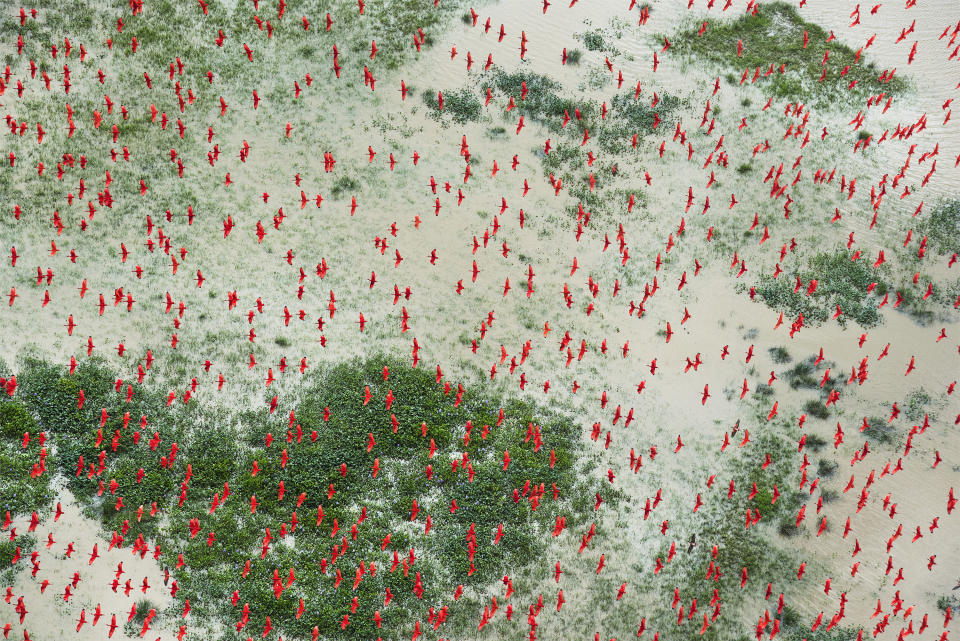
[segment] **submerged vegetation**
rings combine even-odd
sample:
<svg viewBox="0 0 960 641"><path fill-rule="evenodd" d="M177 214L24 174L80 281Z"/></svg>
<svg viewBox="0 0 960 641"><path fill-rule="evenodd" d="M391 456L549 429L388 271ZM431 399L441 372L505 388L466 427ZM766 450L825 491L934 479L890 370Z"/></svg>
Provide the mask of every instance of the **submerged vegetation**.
<svg viewBox="0 0 960 641"><path fill-rule="evenodd" d="M442 110L439 103L440 93L429 89L423 91L422 96L424 101L432 111L431 113L437 120L449 114L453 121L461 124L480 120L482 113L482 106L480 101L473 92L465 88L458 91L448 91L442 92L443 102Z"/></svg>
<svg viewBox="0 0 960 641"><path fill-rule="evenodd" d="M669 127L674 113L679 109L681 102L678 97L668 94L661 95L655 106L650 105L648 100L635 97L633 91L615 95L610 104L610 111L598 135L598 142L603 150L613 153L626 150L631 145L631 137L635 134L641 139L654 133L656 129Z"/></svg>
<svg viewBox="0 0 960 641"><path fill-rule="evenodd" d="M760 3L755 12L743 15L734 20L706 19L706 29L700 34L701 22L671 39L679 50L743 74L740 83L757 81L768 84L773 95L785 99L834 101L841 96L849 96L851 100L882 92L893 95L906 89L906 84L898 75L884 83L879 79L882 73L873 63L866 63L862 53L836 40L828 41L830 34L820 26L803 18L794 6L783 2ZM741 41L743 51L737 51ZM782 74L780 66L786 65Z"/></svg>
<svg viewBox="0 0 960 641"><path fill-rule="evenodd" d="M583 128L592 126L596 113L596 107L587 101L580 102L560 95L561 88L559 83L544 75L533 73L517 72L509 73L499 68L489 71L490 86L508 100L512 97L519 112L531 120L542 124L552 131L557 132L561 131L565 112L570 116L574 131L582 132ZM580 117L576 118L574 113L579 110Z"/></svg>
<svg viewBox="0 0 960 641"><path fill-rule="evenodd" d="M918 226L918 235L927 237L931 248L939 254L950 254L960 252L960 199L953 199L941 203L931 212L929 217Z"/></svg>
<svg viewBox="0 0 960 641"><path fill-rule="evenodd" d="M802 314L805 325L815 325L826 321L834 315L838 306L843 311L837 319L842 325L850 318L865 327L873 327L881 321L875 296L863 296L870 284L877 281L877 277L866 260L852 261L842 252L818 254L810 260L808 269L797 275L803 286L797 287L796 280L781 276L776 279L769 275L762 276L755 292L765 304L773 308L789 313L794 319ZM814 291L808 294L812 280L816 282Z"/></svg>
<svg viewBox="0 0 960 641"><path fill-rule="evenodd" d="M11 517L27 515L34 511L40 511L49 504L53 496L48 474L40 474L41 466L48 467L52 464L48 448L39 434L37 423L21 402L4 398L0 403L0 509L9 513Z"/></svg>
<svg viewBox="0 0 960 641"><path fill-rule="evenodd" d="M566 527L578 527L588 512L593 493L580 478L578 427L523 401L501 401L474 391L460 392L436 381L430 373L384 357L336 365L310 375L290 416L271 416L265 411L217 412L191 401L168 410L164 394L135 385L130 403L114 387L115 377L98 361L82 362L72 375L41 361L28 361L19 373L19 400L2 402L3 436L45 430L57 448L61 471L81 504L101 515L103 527L130 542L142 535L162 546L162 562L173 569L180 588L177 600L190 599L194 612L233 625L238 617L228 598L237 588L254 621L268 616L285 633L306 638L317 624L327 639L376 637L375 610L388 630L408 630L426 604L452 605L456 585L484 587L541 555L557 514L567 515ZM308 603L310 615L295 619L299 598ZM388 588L394 596L390 607L378 602ZM273 574L280 569L287 584L278 589ZM20 508L27 511L39 505L33 499ZM76 402L81 388L86 398L82 408ZM22 469L16 487L26 486ZM39 477L45 483L56 468ZM111 488L99 496L101 482ZM187 566L177 568L179 554Z"/></svg>

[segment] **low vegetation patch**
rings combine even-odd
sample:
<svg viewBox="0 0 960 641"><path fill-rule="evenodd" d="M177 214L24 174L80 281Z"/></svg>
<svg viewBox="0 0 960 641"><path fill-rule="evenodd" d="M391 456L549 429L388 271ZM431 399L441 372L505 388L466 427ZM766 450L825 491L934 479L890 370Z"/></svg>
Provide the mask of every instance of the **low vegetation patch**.
<svg viewBox="0 0 960 641"><path fill-rule="evenodd" d="M473 92L465 88L458 91L442 91L443 101L443 106L441 110L439 100L440 94L432 90L425 90L422 95L424 101L432 110L431 114L438 119L448 116L455 122L462 124L479 120L482 114L482 104Z"/></svg>
<svg viewBox="0 0 960 641"><path fill-rule="evenodd" d="M764 82L775 97L795 100L832 100L846 96L852 101L871 94L885 92L889 95L902 92L907 86L898 75L885 84L878 79L882 72L872 63L867 63L862 53L858 59L856 50L836 39L826 42L831 35L817 24L803 19L795 7L784 2L761 3L755 13L749 13L732 20L706 19L706 30L700 35L701 22L670 39L679 50L739 73L747 72L746 82L751 82L758 68L760 73L757 83ZM785 73L780 73L781 63L786 65ZM738 45L742 41L742 52L738 53ZM809 39L804 47L804 33ZM772 63L774 72L767 75ZM825 69L826 77L820 80Z"/></svg>
<svg viewBox="0 0 960 641"><path fill-rule="evenodd" d="M561 131L565 113L571 117L567 129L579 132L586 128L592 127L596 113L596 107L587 101L581 102L560 96L560 84L544 75L532 73L518 72L508 73L497 67L489 73L488 80L493 89L508 99L513 96L515 106L526 118L543 124L553 131ZM522 98L524 84L527 90L526 98ZM580 113L580 118L575 117L578 108Z"/></svg>
<svg viewBox="0 0 960 641"><path fill-rule="evenodd" d="M762 301L772 308L789 313L794 319L802 313L805 325L815 325L827 321L835 314L837 305L843 312L836 320L843 325L851 319L865 327L871 327L880 323L877 297L866 293L871 283L878 282L878 276L865 258L854 262L843 252L830 253L820 253L811 259L806 270L799 274L802 286L797 290L796 280L781 276L775 279L769 275L762 276L755 290ZM806 293L812 280L817 280L816 288L810 296ZM876 292L887 292L887 287L878 285Z"/></svg>
<svg viewBox="0 0 960 641"><path fill-rule="evenodd" d="M216 413L192 401L167 409L164 394L136 386L130 404L114 387L115 376L97 361L83 362L73 375L41 361L29 361L19 374L18 399L0 404L3 437L44 428L56 444L65 477L80 502L99 511L106 531L123 532L128 544L141 535L162 547L161 562L172 568L179 585L178 600L190 599L194 613L234 625L241 616L229 599L239 589L239 605L249 604L250 628L262 629L265 619L294 638L308 638L315 624L328 639L374 638L380 633L373 619L379 614L384 629L408 635L416 619L425 619L428 605L457 611L455 592L465 587L484 588L542 555L558 514L566 515L568 528L579 527L590 513L595 489L616 500L611 489L586 487L579 460L579 428L572 422L526 402L497 399L475 390L461 393L404 362L375 358L341 364L308 375L290 416L272 415L265 410ZM25 468L10 480L18 501L31 482ZM23 502L20 511L34 508L42 496ZM301 597L309 614L295 617ZM83 388L86 402L78 409L77 395ZM36 445L22 455L35 457ZM98 497L101 482L109 489ZM383 604L388 589L393 601ZM179 554L187 565L177 568ZM167 516L169 526L157 526Z"/></svg>
<svg viewBox="0 0 960 641"><path fill-rule="evenodd" d="M943 202L931 211L930 216L918 226L918 231L921 237L927 236L929 247L938 254L950 254L960 252L960 199L954 199Z"/></svg>

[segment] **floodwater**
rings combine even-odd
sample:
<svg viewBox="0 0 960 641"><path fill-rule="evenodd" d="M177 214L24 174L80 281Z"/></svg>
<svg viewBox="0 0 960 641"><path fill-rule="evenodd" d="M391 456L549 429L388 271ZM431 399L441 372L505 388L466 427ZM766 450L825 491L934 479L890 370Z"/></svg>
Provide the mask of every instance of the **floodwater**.
<svg viewBox="0 0 960 641"><path fill-rule="evenodd" d="M690 503L711 474L730 480L719 444L737 421L756 434L768 428L739 392L743 380L754 390L775 372L773 401L794 425L811 393L790 389L768 348L785 347L795 363L823 352L837 379L840 412L823 421L809 419L804 430L831 443L818 457L838 461L839 471L819 484L839 496L823 508L832 528L820 538L808 530L817 496L809 497L807 532L788 540L763 523L772 544L810 563L812 577L798 588L794 576L777 578L807 625L847 594L845 625L871 630L877 598L887 605L896 591L940 632L937 599L950 593L960 569L954 546L960 527L945 512L947 492L958 480L957 396L945 392L957 377L959 324L955 309L944 304L935 323L923 326L888 304L879 326L868 329L831 320L789 336L792 318L747 297L759 274L772 274L780 246L799 241L782 266L790 280L820 250L843 250L852 232L867 261L885 247L889 256L918 219L911 217L922 201L927 215L940 199L957 196L960 130L942 107L960 81L960 65L937 36L960 17L951 2L883 3L875 15L863 4L860 25L849 27L854 2L805 1L798 11L855 49L876 33L867 58L908 78L914 91L894 100L888 112L868 108L864 126L876 136L927 114L928 126L906 141L889 140L854 157L850 109L832 104L811 106L810 131L827 127L832 136L803 150L779 139L787 124L781 102L765 113L763 84L711 89L721 70L663 51L662 37L698 20L740 15L746 4L653 2L650 21L641 28L627 1L553 2L513 0L480 5L477 28L454 19L425 53L379 78L376 92L351 85L306 94L296 108L266 100L256 126L227 121L217 136L229 156L246 140L254 151L249 162L230 165L234 186L222 187L222 171L190 170L220 206L202 214L195 231L176 229L192 256L185 277L171 280L168 267L138 248L135 260L150 266L141 282L115 259L61 266L50 294L65 300L83 277L97 294L124 284L142 300L139 313L53 306L26 314L1 311L0 345L8 362L32 352L65 364L93 335L113 366L131 368L113 349L121 339L136 357L153 347L162 384L183 391L193 375L204 381L195 397L202 404L243 397L262 405L264 372L284 357L316 363L387 351L407 357L416 336L426 368L440 365L448 378L546 401L576 416L603 478L609 468L628 499L620 512L598 510L602 532L584 555L576 554L581 532L560 536L527 585L529 594L557 595L552 563L564 564L565 608L544 618L541 638L632 637L644 613L655 609L669 589L653 585L652 565L663 540L686 541L699 527ZM522 108L505 113L506 97L497 95L478 121L460 124L430 115L420 93L469 88L482 98L487 90L482 68L489 54L497 67L549 76L570 96L597 104L641 85L640 101L668 93L688 102L656 133L617 157L592 147L597 177L643 195L643 205L592 222L576 237L575 198L566 189L558 195L545 178L538 149L565 139L530 120L514 134ZM161 569L123 555L82 576L83 596L65 603L39 598L30 609L37 640L74 626L81 609L109 602L118 613L130 605L107 591L112 569L120 559L137 580L146 575L160 604ZM870 443L870 458L853 466L848 463L865 438L858 431L863 417L889 416L891 405L922 389L930 395L931 425L902 456L910 421L900 416L893 443ZM804 213L788 222L760 179L770 165L789 164L802 152L804 180L793 189ZM869 186L898 171L913 144L918 148L904 179L914 194L886 196L876 229L870 230ZM816 169L835 167L860 181L852 201L809 184ZM18 239L5 226L2 244L16 244L28 269L49 263L47 232ZM188 304L178 353L163 349L173 332L160 300L167 290ZM641 516L643 502L661 488L672 528L666 538ZM277 202L290 210L289 232L256 243L253 225L274 215ZM296 298L297 270L282 260L289 248L308 272L323 258L331 265L324 281L311 276L305 297ZM357 182L337 196L320 163L321 151L336 150L339 170ZM867 474L903 457L903 471L878 479L862 513L854 510ZM721 186L706 190L710 170L700 166L723 133L730 168L715 167ZM929 255L923 271L946 290L956 282L958 267L946 268L946 256ZM49 589L61 591L74 566L43 550L40 563L57 569ZM724 614L752 625L766 608L755 585L743 611ZM399 307L390 303L393 285L409 288L410 331L400 331ZM258 344L247 343L247 311L260 296L271 320L257 320ZM617 51L587 51L576 35L599 27ZM327 58L278 72L285 87L305 69L326 82ZM765 138L774 148L742 179L734 171ZM646 452L653 445L663 454L634 475L627 468L628 451ZM325 193L323 208L300 208L294 173L304 175L306 194ZM641 319L628 311L656 275L660 289ZM585 358L569 363L558 343L565 333L588 346ZM229 378L221 397L199 368L207 357ZM756 211L771 228L768 245L743 236ZM701 135L698 126L707 99L721 111L714 134ZM886 576L886 540L901 522L904 534L894 548L895 574ZM341 309L321 335L313 321L324 312L330 291ZM141 223L118 227L116 240L140 247L143 233ZM529 339L533 354L512 376L500 356L516 356ZM917 189L931 162L916 159L939 144L937 172L927 186ZM671 137L678 121L697 149L692 161ZM867 384L842 384L865 356L870 361ZM220 221L230 212L239 224L230 246L220 237ZM307 320L285 327L280 320L283 307L307 310ZM460 149L464 136L476 158L467 184ZM91 529L76 541L79 553L106 542ZM705 241L711 227L723 232L729 255ZM228 312L223 294L239 289L243 310ZM617 405L637 416L629 428L611 418ZM14 592L27 594L40 588L22 571ZM622 227L631 258L622 264L615 239ZM562 48L582 50L580 64L561 64ZM853 540L861 542L859 574L850 577ZM68 338L61 327L72 312L82 330ZM101 638L103 622L86 626L77 638ZM477 331L491 309L497 318L482 342ZM730 266L734 250L749 269L741 279ZM598 420L611 445L586 437ZM299 385L290 374L276 382L280 395ZM607 57L626 80L621 91L604 63ZM880 503L888 492L899 508L893 520ZM847 433L842 447L831 448L837 422ZM190 279L199 266L208 280L201 292ZM95 245L77 237L81 255L98 255ZM227 96L237 105L249 100L246 86ZM362 312L371 326L360 336L354 319ZM280 132L285 121L294 123L293 143ZM535 272L533 295L525 296L528 269ZM601 552L607 556L604 575L593 572ZM916 19L914 33L898 44L895 39ZM619 606L613 596L621 582L629 587ZM704 365L685 371L685 363L699 354ZM485 231L493 234L487 247L473 248ZM387 238L391 247L381 254L373 238ZM836 207L845 215L835 226L827 223ZM903 620L877 638L894 639ZM565 284L576 302L568 309L562 295ZM601 285L596 298L587 289L588 277ZM401 102L400 80L415 89ZM906 60L913 41L920 43L912 65ZM904 567L904 583L891 585L898 567ZM399 160L395 171L385 168L389 152ZM348 214L352 195L360 201L355 217ZM528 38L524 60L519 54L521 32ZM270 206L256 202L263 191L271 194ZM701 216L705 193L714 208ZM68 539L61 520L52 533ZM852 472L857 485L841 492ZM76 505L63 500L77 524ZM689 188L696 204L684 211ZM847 515L854 529L841 537ZM741 204L728 211L730 192ZM678 434L686 447L673 455ZM917 525L925 537L910 543ZM490 638L509 628L490 626ZM940 530L925 529L939 515ZM707 541L698 548L706 566ZM912 357L918 369L903 375ZM366 285L373 270L381 283ZM252 350L259 365L246 367ZM713 397L700 401L706 384ZM935 450L944 461L932 468Z"/></svg>

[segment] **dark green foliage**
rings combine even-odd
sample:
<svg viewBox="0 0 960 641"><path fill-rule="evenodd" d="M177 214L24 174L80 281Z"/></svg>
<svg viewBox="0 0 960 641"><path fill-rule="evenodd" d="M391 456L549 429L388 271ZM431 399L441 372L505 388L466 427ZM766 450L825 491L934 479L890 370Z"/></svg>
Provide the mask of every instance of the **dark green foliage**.
<svg viewBox="0 0 960 641"><path fill-rule="evenodd" d="M228 598L239 586L241 603L250 603L250 619L260 625L266 616L293 638L308 637L316 624L326 638L372 638L379 634L372 620L375 608L382 611L384 629L407 632L430 604L448 600L457 584L483 587L540 555L558 512L567 515L567 528L581 527L593 494L576 478L580 430L570 421L520 401L502 401L470 390L456 403L456 389L446 393L431 373L392 359L375 358L332 366L312 373L299 393L291 422L259 410L220 415L191 404L167 408L162 394L138 388L129 405L113 390L111 373L95 362L82 363L72 377L58 368L34 361L19 375L31 393L24 398L33 412L43 408L52 423L77 404L71 390L83 384L89 405L53 436L69 485L81 503L99 510L106 530L119 531L127 525L126 544L140 535L161 548L161 562L173 568L180 553L188 568L174 572L180 587L177 600L190 598L194 613L232 625L238 617ZM18 425L1 430L15 435L32 420L24 410L8 408L0 405L0 416ZM131 434L140 428L136 419L123 429L123 412L148 416L148 426L135 445ZM297 580L276 599L272 589L275 569L285 581L292 566ZM376 575L365 574L354 591L354 573L360 563L376 563ZM391 569L394 551L405 562L412 548L417 555L412 567ZM545 488L540 505L534 510L524 486ZM468 557L467 535L472 527L477 540L473 560ZM308 617L294 618L301 595L308 604ZM340 557L323 573L317 560L332 559L334 545ZM179 494L189 465L192 476L182 505ZM172 464L161 465L176 440L179 452ZM99 452L106 451L103 471L90 475L90 463L97 469ZM100 407L109 413L98 445ZM418 574L424 586L422 601L412 591ZM387 586L395 595L390 607L381 607ZM532 425L541 425L542 445L535 445ZM412 500L420 502L420 514L411 522ZM189 520L198 519L200 531L191 537ZM500 523L505 533L497 546L492 541ZM248 559L251 573L242 582L238 577ZM72 474L80 455L85 459L80 476ZM333 588L337 568L343 573L343 585ZM603 490L605 501L616 502L619 494ZM155 501L161 514L154 518L146 514ZM266 551L262 543L268 527L273 538ZM169 516L167 529L159 530L160 516ZM463 464L468 460L476 476L471 480ZM432 531L424 533L427 513L432 517ZM349 613L350 625L342 632L339 623ZM503 470L504 451L510 451L510 466ZM111 440L117 429L121 433L115 451ZM362 606L350 615L354 595ZM150 449L154 430L161 444ZM145 513L139 522L135 511L142 504ZM371 473L376 459L380 467L377 478ZM555 504L552 492L555 483L560 496ZM23 492L23 480L18 475L17 492ZM123 508L116 510L117 497L123 496ZM216 494L220 506L210 511ZM281 537L281 526L292 538Z"/></svg>
<svg viewBox="0 0 960 641"><path fill-rule="evenodd" d="M443 91L444 106L441 111L439 107L439 95L431 90L425 90L422 95L425 103L433 110L436 117L450 116L453 121L461 124L479 120L482 114L482 104L471 90L464 88L458 91Z"/></svg>
<svg viewBox="0 0 960 641"><path fill-rule="evenodd" d="M346 175L344 175L337 178L337 180L332 184L331 193L333 197L337 198L348 195L353 195L360 187L360 183L355 179Z"/></svg>
<svg viewBox="0 0 960 641"><path fill-rule="evenodd" d="M799 527L796 525L795 520L788 516L781 518L778 524L778 532L781 536L788 537L796 536L799 532Z"/></svg>
<svg viewBox="0 0 960 641"><path fill-rule="evenodd" d="M610 111L598 136L599 143L603 149L610 152L623 151L631 145L633 135L637 134L641 139L653 133L659 128L668 126L672 115L680 107L680 101L677 97L667 94L661 96L655 108L650 106L649 101L639 98L634 99L634 91L616 95L610 102ZM658 116L660 120L655 127Z"/></svg>
<svg viewBox="0 0 960 641"><path fill-rule="evenodd" d="M590 51L598 51L603 49L605 45L602 34L599 29L583 33L582 38L585 47Z"/></svg>
<svg viewBox="0 0 960 641"><path fill-rule="evenodd" d="M833 316L838 304L844 313L836 319L843 325L847 319L852 319L864 327L873 327L881 321L875 297L866 293L870 284L878 281L877 275L866 260L851 261L844 252L831 253L820 253L811 260L807 270L798 275L804 285L795 293L795 280L782 277L776 279L768 275L763 275L755 291L770 308L782 310L795 317L802 313L805 325L814 325L824 322ZM806 295L807 285L813 278L818 281L816 291L810 295ZM878 292L884 289L878 286Z"/></svg>
<svg viewBox="0 0 960 641"><path fill-rule="evenodd" d="M948 254L960 252L960 199L954 199L942 203L931 212L929 218L918 225L918 230L921 235L927 237L929 246L936 252L940 254Z"/></svg>
<svg viewBox="0 0 960 641"><path fill-rule="evenodd" d="M867 418L868 427L862 431L866 438L872 442L876 442L885 444L893 442L896 435L896 430L884 419L876 417Z"/></svg>
<svg viewBox="0 0 960 641"><path fill-rule="evenodd" d="M4 570L10 568L12 564L18 548L20 549L20 555L19 564L29 564L29 557L36 545L36 538L31 535L21 535L12 539L8 536L4 536L0 542L0 570Z"/></svg>
<svg viewBox="0 0 960 641"><path fill-rule="evenodd" d="M578 49L573 49L568 51L567 58L567 64L574 65L579 65L581 61L582 55L582 51Z"/></svg>
<svg viewBox="0 0 960 641"><path fill-rule="evenodd" d="M825 405L822 401L810 399L803 406L804 412L815 418L823 420L829 417L830 413L829 409Z"/></svg>
<svg viewBox="0 0 960 641"><path fill-rule="evenodd" d="M0 403L0 437L7 439L19 439L27 432L33 432L37 431L37 424L33 417L20 402L12 401L5 398Z"/></svg>
<svg viewBox="0 0 960 641"><path fill-rule="evenodd" d="M820 458L818 462L817 470L817 474L822 477L830 477L834 475L838 469L839 465L835 462L827 459Z"/></svg>
<svg viewBox="0 0 960 641"><path fill-rule="evenodd" d="M950 595L945 595L938 598L936 603L938 610L945 613L948 608L955 612L960 610L960 598L952 594Z"/></svg>
<svg viewBox="0 0 960 641"><path fill-rule="evenodd" d="M770 397L774 395L774 391L771 386L763 383L759 383L754 390L754 396L761 399Z"/></svg>
<svg viewBox="0 0 960 641"><path fill-rule="evenodd" d="M734 70L738 73L731 82L736 83L745 68L749 72L746 82L752 81L756 68L760 69L759 83L769 84L769 91L777 97L792 100L807 100L814 98L826 100L846 99L853 101L867 95L883 92L894 95L905 90L906 84L898 75L885 84L879 81L880 71L861 57L857 63L854 49L836 40L827 44L828 33L817 24L804 20L793 6L783 1L760 4L756 14L747 14L733 20L708 19L705 33L698 36L700 24L671 38L680 50ZM826 78L820 83L825 52L829 49ZM738 42L743 39L742 56L738 56ZM802 45L805 30L809 38L807 46ZM781 63L786 63L786 73L780 74ZM775 72L765 76L772 62ZM858 82L853 89L847 89L852 80ZM841 77L842 70L848 66L848 72Z"/></svg>
<svg viewBox="0 0 960 641"><path fill-rule="evenodd" d="M807 436L805 443L805 447L815 452L819 452L828 442L822 437L816 434L812 434Z"/></svg>
<svg viewBox="0 0 960 641"><path fill-rule="evenodd" d="M4 399L0 401L0 510L9 512L12 517L30 513L36 510L40 510L49 503L53 495L50 485L50 471L37 475L40 459L40 431L34 419L23 405L17 400L7 399L5 394ZM53 464L47 445L47 456L44 466L48 468ZM23 448L23 438L29 432L29 443Z"/></svg>
<svg viewBox="0 0 960 641"><path fill-rule="evenodd" d="M797 363L786 372L784 376L790 385L792 389L806 388L811 390L819 386L819 379L814 376L816 369L810 360L804 360Z"/></svg>
<svg viewBox="0 0 960 641"><path fill-rule="evenodd" d="M61 376L60 368L42 362L29 360L18 378L20 389L18 395L38 415L40 429L53 433L66 433L77 434L83 431L86 418L85 412L78 408L78 400L81 387L77 379L72 378L68 379Z"/></svg>
<svg viewBox="0 0 960 641"><path fill-rule="evenodd" d="M579 146L572 142L563 142L555 146L548 154L542 155L541 162L545 175L552 173L559 173L561 169L566 168L573 170L580 169L586 164Z"/></svg>
<svg viewBox="0 0 960 641"><path fill-rule="evenodd" d="M516 106L527 118L544 124L553 131L560 131L565 112L569 115L571 120L567 127L574 125L573 130L580 133L584 127L591 128L596 114L596 107L587 101L582 103L559 96L560 84L547 77L539 74L519 72L507 73L500 69L496 69L491 73L490 80L493 88L508 98L512 95ZM521 100L523 82L528 92L525 99ZM575 111L579 107L581 120L575 119Z"/></svg>
<svg viewBox="0 0 960 641"><path fill-rule="evenodd" d="M781 346L778 346L769 348L769 352L774 363L779 364L785 364L791 362L792 359L787 349Z"/></svg>

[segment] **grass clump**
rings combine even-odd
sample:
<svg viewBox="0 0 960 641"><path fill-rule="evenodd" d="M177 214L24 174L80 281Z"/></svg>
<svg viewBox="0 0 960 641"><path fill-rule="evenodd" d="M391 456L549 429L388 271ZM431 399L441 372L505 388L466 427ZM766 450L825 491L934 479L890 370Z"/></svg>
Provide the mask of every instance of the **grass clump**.
<svg viewBox="0 0 960 641"><path fill-rule="evenodd" d="M761 300L770 307L788 312L795 317L802 314L805 324L819 324L834 316L836 306L839 305L843 313L837 319L842 326L850 318L866 328L879 324L881 316L872 296L866 294L868 286L876 280L876 275L866 260L851 261L844 252L819 253L810 262L807 269L798 276L805 285L795 292L794 282L784 278L775 279L769 275L762 276L755 290ZM818 281L816 290L810 295L806 294L806 284L815 279Z"/></svg>
<svg viewBox="0 0 960 641"><path fill-rule="evenodd" d="M112 388L113 373L95 361L81 363L72 377L56 367L33 361L18 374L27 410L57 417L77 406L76 397L61 391L68 382L84 389L87 401L70 427L49 426L70 487L81 504L99 511L105 529L119 531L127 524L126 541L142 535L162 549L161 563L174 568L181 553L187 567L173 571L180 587L177 600L190 599L195 614L233 625L237 618L229 598L246 563L251 564L248 578L240 583L240 603L250 603L250 621L270 620L293 637L309 637L315 624L328 639L374 638L378 633L372 614L380 608L385 630L408 631L427 603L446 601L458 585L483 587L537 559L545 551L557 513L567 515L567 528L581 527L591 511L594 491L582 477L578 425L525 401L503 400L472 389L459 396L428 373L403 361L377 357L328 366L309 374L291 402L292 418L271 416L266 410L207 410L193 402L167 409L163 392L137 388L130 404ZM275 568L296 570L296 583L278 595L273 592ZM100 450L107 452L100 475L71 474L79 458L96 464ZM124 412L148 416L149 426L136 444L132 436L139 424L121 425ZM378 566L351 589L355 567L373 561ZM108 411L103 444L96 444L102 407ZM389 587L395 596L391 608L376 607ZM116 480L118 490L98 496L98 485ZM301 594L311 615L294 618ZM22 422L23 412L4 408L0 414ZM180 495L188 465L192 475L186 495ZM201 528L194 538L186 525L194 518ZM604 501L617 501L616 492L603 488ZM422 601L413 592L418 576L423 585ZM154 502L160 514L154 519L146 514ZM213 510L210 504L217 493L224 498ZM172 525L162 530L157 526L163 516ZM268 528L273 533L270 546L263 543ZM147 507L140 522L136 517L139 505ZM351 610L354 595L362 605L356 612ZM110 435L119 434L116 449L111 448ZM345 585L335 587L338 567ZM349 615L350 627L339 627L344 615ZM179 444L176 458L170 456L173 441ZM411 548L417 552L412 566L407 557ZM414 498L420 513L411 518ZM503 539L493 542L502 523ZM510 464L504 469L504 452L509 452ZM459 606L449 603L453 618Z"/></svg>
<svg viewBox="0 0 960 641"><path fill-rule="evenodd" d="M603 127L598 136L598 142L602 149L611 153L624 150L632 144L632 135L637 134L639 139L655 133L656 128L663 126L663 122L670 119L672 115L680 106L680 99L675 96L667 94L661 96L656 106L652 107L645 101L635 99L633 91L616 95L610 102L610 109Z"/></svg>
<svg viewBox="0 0 960 641"><path fill-rule="evenodd" d="M888 423L887 420L879 417L872 417L867 419L868 427L863 430L863 433L869 441L884 444L888 444L893 442L896 436L896 429Z"/></svg>
<svg viewBox="0 0 960 641"><path fill-rule="evenodd" d="M356 192L356 190L360 188L360 183L355 179L346 175L344 175L337 178L334 182L331 188L331 193L334 198L338 198L343 195Z"/></svg>
<svg viewBox="0 0 960 641"><path fill-rule="evenodd" d="M815 418L824 420L830 416L830 410L820 401L811 399L804 403L803 408L804 412Z"/></svg>
<svg viewBox="0 0 960 641"><path fill-rule="evenodd" d="M929 407L933 400L930 394L923 388L912 391L906 399L904 411L905 417L916 423L920 423L923 419L924 415L929 413Z"/></svg>
<svg viewBox="0 0 960 641"><path fill-rule="evenodd" d="M791 362L792 358L786 348L782 346L777 346L771 348L768 350L774 363L779 364L785 364Z"/></svg>
<svg viewBox="0 0 960 641"><path fill-rule="evenodd" d="M792 389L801 389L799 388L812 389L818 387L820 381L814 376L815 370L813 365L808 359L797 363L786 372L784 376Z"/></svg>
<svg viewBox="0 0 960 641"><path fill-rule="evenodd" d="M776 97L797 100L835 100L839 96L847 96L851 102L867 95L883 92L896 95L906 89L906 84L899 76L883 84L879 79L880 71L871 63L867 63L850 47L836 40L827 43L829 33L817 24L804 20L793 6L783 1L760 4L757 11L732 20L708 19L705 32L698 36L701 22L671 39L681 51L740 72L748 70L746 82L751 81L757 68L761 71L759 82L768 83L770 90ZM738 56L738 43L743 40L742 54ZM765 76L772 62L774 73ZM785 74L779 71L780 64L786 64ZM810 39L804 48L804 31ZM824 68L827 75L821 83L820 78ZM824 67L824 57L828 49L829 56ZM855 81L855 87L848 86Z"/></svg>
<svg viewBox="0 0 960 641"><path fill-rule="evenodd" d="M799 534L799 528L796 524L795 520L788 516L780 519L777 530L780 535L784 537L792 537Z"/></svg>
<svg viewBox="0 0 960 641"><path fill-rule="evenodd" d="M604 49L605 45L603 35L599 29L594 29L596 30L586 32L582 36L582 40L587 50L592 51L598 51Z"/></svg>
<svg viewBox="0 0 960 641"><path fill-rule="evenodd" d="M571 125L577 125L573 130L580 132L584 127L591 128L596 116L596 107L588 102L580 103L568 98L560 97L560 84L544 75L522 72L507 73L501 69L495 69L490 72L489 78L492 87L506 97L513 97L517 108L528 118L543 124L553 131L560 131L565 112L570 116L569 130ZM521 100L524 82L528 92L526 98ZM580 121L575 116L575 112L578 107L581 115Z"/></svg>
<svg viewBox="0 0 960 641"><path fill-rule="evenodd" d="M816 434L812 434L807 436L805 443L805 447L817 453L827 445L827 440Z"/></svg>
<svg viewBox="0 0 960 641"><path fill-rule="evenodd" d="M567 52L567 63L573 65L579 65L581 61L583 55L581 50L576 48L571 50Z"/></svg>
<svg viewBox="0 0 960 641"><path fill-rule="evenodd" d="M960 611L960 598L954 595L945 595L938 598L936 604L938 610L945 613L948 608L954 611Z"/></svg>
<svg viewBox="0 0 960 641"><path fill-rule="evenodd" d="M426 89L422 94L424 102L433 110L433 116L439 118L446 114L450 116L456 122L462 124L479 120L482 114L482 106L480 100L468 89L464 88L458 91L443 92L443 110L440 109L438 93Z"/></svg>
<svg viewBox="0 0 960 641"><path fill-rule="evenodd" d="M936 252L940 254L948 254L960 252L960 199L954 199L942 203L933 210L928 219L922 222L918 227L920 234L927 237L929 246Z"/></svg>
<svg viewBox="0 0 960 641"><path fill-rule="evenodd" d="M831 477L835 474L839 467L836 462L826 459L821 458L818 462L817 470L817 474L822 477Z"/></svg>

